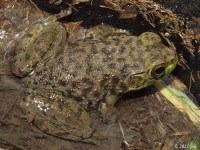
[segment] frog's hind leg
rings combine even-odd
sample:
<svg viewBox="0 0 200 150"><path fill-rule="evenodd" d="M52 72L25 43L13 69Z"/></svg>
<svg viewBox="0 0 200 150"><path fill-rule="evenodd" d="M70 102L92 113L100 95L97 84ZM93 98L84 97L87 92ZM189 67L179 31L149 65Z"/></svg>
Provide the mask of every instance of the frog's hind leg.
<svg viewBox="0 0 200 150"><path fill-rule="evenodd" d="M62 138L72 140L81 141L85 141L89 140L93 132L93 127L91 126L91 122L90 117L86 111L77 103L72 99L64 97L65 96L54 94L50 94L48 99L42 96L37 96L32 94L27 96L26 96L24 100L21 102L21 106L25 112L31 116L31 114L33 114L32 121L33 124L42 131L48 134Z"/></svg>
<svg viewBox="0 0 200 150"><path fill-rule="evenodd" d="M101 39L105 40L106 39L108 40L110 38L115 38L117 37L118 39L120 35L120 37L127 36L131 35L132 34L127 31L122 29L116 28L113 27L113 26L105 24L100 24L100 25L93 27L87 30L85 34L85 38L88 39L88 38L90 39L97 40Z"/></svg>
<svg viewBox="0 0 200 150"><path fill-rule="evenodd" d="M33 70L33 68L39 64L39 62L46 61L51 57L55 57L56 54L66 46L66 38L67 33L66 28L60 23L55 21L58 19L70 14L72 12L69 10L65 12L61 12L60 14L53 15L49 17L43 22L38 23L34 24L27 29L26 32L22 38L16 44L13 64L12 69L13 73L18 76L20 77L24 77L25 76Z"/></svg>

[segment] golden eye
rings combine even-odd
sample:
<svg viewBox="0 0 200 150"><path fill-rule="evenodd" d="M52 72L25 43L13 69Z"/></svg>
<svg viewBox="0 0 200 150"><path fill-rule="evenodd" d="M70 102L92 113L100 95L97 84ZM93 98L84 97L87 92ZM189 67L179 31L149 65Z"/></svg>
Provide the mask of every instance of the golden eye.
<svg viewBox="0 0 200 150"><path fill-rule="evenodd" d="M149 73L152 77L156 79L161 77L164 76L165 72L166 65L165 64L161 64L157 66L150 70Z"/></svg>

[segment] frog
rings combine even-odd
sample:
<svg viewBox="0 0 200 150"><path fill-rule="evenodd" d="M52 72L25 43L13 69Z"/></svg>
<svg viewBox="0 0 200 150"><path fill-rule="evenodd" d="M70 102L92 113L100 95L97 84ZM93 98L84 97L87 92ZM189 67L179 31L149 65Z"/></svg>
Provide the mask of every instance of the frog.
<svg viewBox="0 0 200 150"><path fill-rule="evenodd" d="M17 76L21 78L23 86L26 90L26 95L21 102L21 107L26 114L29 121L42 131L48 134L68 140L90 142L95 132L95 127L92 122L90 111L98 111L101 118L109 119L115 109L115 105L123 94L132 91L136 91L154 84L159 80L171 73L178 61L177 53L174 50L163 44L161 37L156 33L147 31L137 36L125 31L110 25L102 24L89 28L85 34L85 37L76 41L69 41L67 38L68 34L66 28L61 22L57 21L57 18L70 15L70 10L60 15L55 15L51 16L43 22L36 23L29 28L20 41L16 44L14 60L12 67L12 72Z"/></svg>

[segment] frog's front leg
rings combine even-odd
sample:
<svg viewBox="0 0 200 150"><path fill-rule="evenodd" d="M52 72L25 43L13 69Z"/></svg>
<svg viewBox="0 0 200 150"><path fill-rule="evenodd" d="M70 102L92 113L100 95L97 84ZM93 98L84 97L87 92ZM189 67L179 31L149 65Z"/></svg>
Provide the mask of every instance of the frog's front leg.
<svg viewBox="0 0 200 150"><path fill-rule="evenodd" d="M46 96L31 94L25 97L23 101L21 102L21 106L27 115L28 116L32 118L32 123L42 131L48 134L52 135L66 139L80 141L91 141L90 138L94 130L91 124L91 120L89 114L77 103L72 99L71 98L67 98L62 95L59 95L54 93L50 94L48 92L48 99Z"/></svg>
<svg viewBox="0 0 200 150"><path fill-rule="evenodd" d="M110 121L114 118L112 117L116 117L114 115L114 113L116 110L115 105L117 101L119 98L119 97L115 95L107 94L106 99L105 97L105 102L103 102L99 105L99 109L98 109L102 116L104 121ZM115 118L113 119L115 120Z"/></svg>

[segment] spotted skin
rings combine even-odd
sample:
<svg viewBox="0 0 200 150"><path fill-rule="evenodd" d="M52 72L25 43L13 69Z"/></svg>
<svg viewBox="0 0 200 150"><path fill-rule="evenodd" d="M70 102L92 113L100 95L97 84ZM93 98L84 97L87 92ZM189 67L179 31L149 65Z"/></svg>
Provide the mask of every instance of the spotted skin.
<svg viewBox="0 0 200 150"><path fill-rule="evenodd" d="M23 47L23 45L16 48L19 54L15 58L15 62L13 66L13 72L18 76L23 77L22 81L24 86L28 89L29 96L26 97L22 104L24 109L29 113L34 112L37 114L35 118L36 125L43 131L48 133L68 139L77 140L82 140L91 136L94 131L87 111L94 109L98 110L105 119L111 116L114 106L120 95L130 90L138 90L142 88L153 84L160 78L172 71L177 60L176 53L164 45L162 43L159 36L151 32L146 32L139 36L133 36L129 33L106 25L102 25L92 28L87 31L84 39L73 42L66 43L66 36L64 27L57 22L54 22L43 29L37 38L33 39L32 43ZM162 74L157 74L153 78L149 72L154 72L156 66L160 66L164 68ZM61 129L69 134L60 136ZM60 34L55 34L57 30ZM21 47L22 53L19 53ZM73 130L70 126L74 126ZM69 125L66 128L65 124ZM25 51L28 51L27 55Z"/></svg>
<svg viewBox="0 0 200 150"><path fill-rule="evenodd" d="M131 70L137 71L144 70L141 61L145 60L138 61L134 61L138 56L135 51L133 47L136 42L136 38L131 36L127 39L127 37L122 37L120 41L115 39L110 39L109 42L116 44L107 45L107 42L102 41L97 43L93 41L87 39L79 42L79 46L74 47L73 43L69 43L67 48L62 50L59 54L55 56L51 59L46 61L45 64L39 65L34 69L34 74L24 79L24 84L33 87L41 87L45 88L58 90L63 91L72 97L78 100L83 107L90 110L89 106L92 108L96 108L98 103L105 99L106 93L110 92L114 94L121 93L128 89L127 85L122 81L133 71ZM126 40L132 40L133 46L125 47Z"/></svg>

